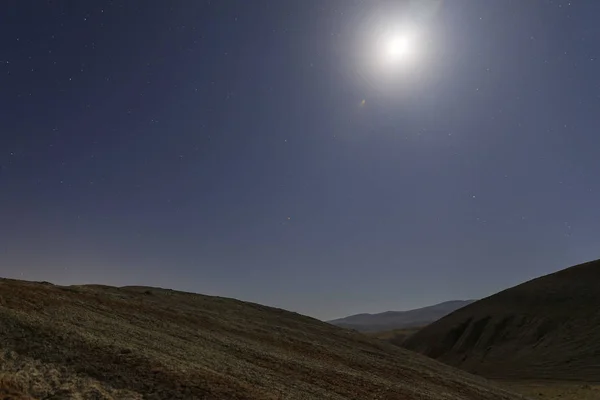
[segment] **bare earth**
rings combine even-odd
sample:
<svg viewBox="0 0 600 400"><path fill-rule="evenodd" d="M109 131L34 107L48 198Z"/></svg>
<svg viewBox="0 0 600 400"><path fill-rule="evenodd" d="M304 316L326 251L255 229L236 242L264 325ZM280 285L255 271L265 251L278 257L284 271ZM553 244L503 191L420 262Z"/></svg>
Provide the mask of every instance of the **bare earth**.
<svg viewBox="0 0 600 400"><path fill-rule="evenodd" d="M526 395L532 399L559 400L600 400L600 384L594 384L575 382L565 382L543 381L536 382L522 381L516 381L512 382L500 382L510 389Z"/></svg>
<svg viewBox="0 0 600 400"><path fill-rule="evenodd" d="M0 399L231 399L287 399L512 400L523 398L493 383L376 339L335 327L317 320L282 310L225 298L212 297L152 288L89 286L60 287L49 284L0 279Z"/></svg>

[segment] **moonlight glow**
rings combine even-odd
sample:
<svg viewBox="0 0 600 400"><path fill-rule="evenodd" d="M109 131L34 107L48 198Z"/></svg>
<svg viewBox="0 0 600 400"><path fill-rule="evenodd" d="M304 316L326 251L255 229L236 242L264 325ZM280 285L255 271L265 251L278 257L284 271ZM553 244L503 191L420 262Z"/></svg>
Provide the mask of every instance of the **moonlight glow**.
<svg viewBox="0 0 600 400"><path fill-rule="evenodd" d="M391 61L401 57L406 55L410 50L410 45L406 37L395 37L391 38L387 44L386 52Z"/></svg>
<svg viewBox="0 0 600 400"><path fill-rule="evenodd" d="M400 63L404 64L413 61L416 55L418 48L416 40L413 34L406 33L404 34L387 34L380 38L380 52L381 62L385 65L396 65Z"/></svg>

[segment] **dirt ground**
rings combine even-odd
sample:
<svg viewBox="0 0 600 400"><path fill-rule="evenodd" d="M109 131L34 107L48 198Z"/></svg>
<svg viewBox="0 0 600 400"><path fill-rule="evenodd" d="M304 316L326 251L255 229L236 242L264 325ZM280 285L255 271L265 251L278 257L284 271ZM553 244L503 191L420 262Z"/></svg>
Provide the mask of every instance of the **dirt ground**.
<svg viewBox="0 0 600 400"><path fill-rule="evenodd" d="M525 395L532 399L561 400L600 400L600 383L591 384L583 382L554 382L550 381L544 382L536 382L524 381L522 382L502 382L503 385L514 391Z"/></svg>

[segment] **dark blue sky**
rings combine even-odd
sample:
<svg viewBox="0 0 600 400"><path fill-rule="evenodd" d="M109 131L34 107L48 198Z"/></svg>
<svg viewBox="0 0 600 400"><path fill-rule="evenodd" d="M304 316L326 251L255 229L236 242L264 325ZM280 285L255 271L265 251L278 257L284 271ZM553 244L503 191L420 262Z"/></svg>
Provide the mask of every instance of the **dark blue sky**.
<svg viewBox="0 0 600 400"><path fill-rule="evenodd" d="M146 284L239 298L290 309L321 318L422 306L450 299L477 298L539 275L600 256L600 45L600 1L355 1L349 0L195 1L4 1L0 6L0 264L2 276L64 283ZM411 58L385 64L377 50L386 29L408 28L417 33Z"/></svg>

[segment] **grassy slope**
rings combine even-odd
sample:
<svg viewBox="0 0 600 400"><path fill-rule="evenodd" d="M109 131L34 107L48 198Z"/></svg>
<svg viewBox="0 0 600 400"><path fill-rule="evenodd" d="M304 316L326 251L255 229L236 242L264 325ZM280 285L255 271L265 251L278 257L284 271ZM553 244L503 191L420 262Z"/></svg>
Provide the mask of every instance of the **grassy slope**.
<svg viewBox="0 0 600 400"><path fill-rule="evenodd" d="M600 260L577 266L527 282L467 306L428 326L405 341L404 346L463 369L485 376L512 379L549 379L581 381L600 381Z"/></svg>
<svg viewBox="0 0 600 400"><path fill-rule="evenodd" d="M67 287L0 279L0 381L15 390L43 399L142 399L192 399L474 399L515 399L519 397L496 387L486 381L386 343L293 313L230 299L190 294L160 289L92 286Z"/></svg>

